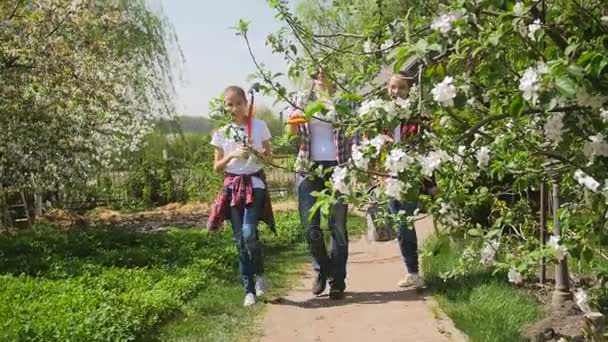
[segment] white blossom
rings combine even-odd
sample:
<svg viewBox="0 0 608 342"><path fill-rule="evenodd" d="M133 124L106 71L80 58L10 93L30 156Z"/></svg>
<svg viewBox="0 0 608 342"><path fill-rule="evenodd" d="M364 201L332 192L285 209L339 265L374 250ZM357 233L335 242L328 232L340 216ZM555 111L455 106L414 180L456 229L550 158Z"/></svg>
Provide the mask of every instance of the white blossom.
<svg viewBox="0 0 608 342"><path fill-rule="evenodd" d="M583 107L589 107L596 110L600 109L603 105L608 99L608 97L599 95L590 95L584 87L582 87L577 90L576 96L577 104Z"/></svg>
<svg viewBox="0 0 608 342"><path fill-rule="evenodd" d="M389 170L391 175L397 175L405 169L412 162L412 158L407 155L402 149L393 149L389 154L386 159L385 164L386 168Z"/></svg>
<svg viewBox="0 0 608 342"><path fill-rule="evenodd" d="M397 179L392 178L388 178L385 183L385 191L387 195L395 199L400 200L401 198L401 194L405 189L405 184L401 181Z"/></svg>
<svg viewBox="0 0 608 342"><path fill-rule="evenodd" d="M586 174L586 173L579 169L579 170L575 171L574 178L580 185L585 187L589 189L594 192L598 192L597 191L600 185L600 183L592 177Z"/></svg>
<svg viewBox="0 0 608 342"><path fill-rule="evenodd" d="M358 111L360 116L367 116L380 109L384 111L389 117L389 118L395 115L395 104L391 101L384 101L380 99L370 99L372 100L367 100L362 103Z"/></svg>
<svg viewBox="0 0 608 342"><path fill-rule="evenodd" d="M456 96L456 87L452 84L454 81L453 77L447 76L444 80L435 86L431 91L433 95L433 99L437 102L442 106L447 107L453 106L454 103L453 100Z"/></svg>
<svg viewBox="0 0 608 342"><path fill-rule="evenodd" d="M586 142L583 148L583 152L592 164L594 161L596 156L608 157L608 143L606 143L604 135L600 133L596 135L588 137L590 141Z"/></svg>
<svg viewBox="0 0 608 342"><path fill-rule="evenodd" d="M385 50L390 48L394 45L394 41L391 39L387 39L381 46L381 50Z"/></svg>
<svg viewBox="0 0 608 342"><path fill-rule="evenodd" d="M337 166L334 170L332 176L332 182L333 188L340 192L344 194L350 194L350 188L346 180L348 176L348 169L344 167Z"/></svg>
<svg viewBox="0 0 608 342"><path fill-rule="evenodd" d="M565 114L561 112L560 113L556 113L552 115L544 125L544 132L546 137L550 140L557 146L563 139L563 135L565 131L564 126L563 119Z"/></svg>
<svg viewBox="0 0 608 342"><path fill-rule="evenodd" d="M411 101L408 99L397 98L396 100L395 98L395 102L399 107L404 108L409 108L411 105Z"/></svg>
<svg viewBox="0 0 608 342"><path fill-rule="evenodd" d="M500 245L500 241L496 240L491 240L493 241L486 241L483 248L481 252L481 256L480 261L483 265L489 266L494 264L495 260L495 256L498 249Z"/></svg>
<svg viewBox="0 0 608 342"><path fill-rule="evenodd" d="M523 277L521 273L519 272L514 268L512 268L508 273L508 278L509 282L516 284L519 284L523 282Z"/></svg>
<svg viewBox="0 0 608 342"><path fill-rule="evenodd" d="M603 122L608 124L608 109L604 108L600 110L600 116Z"/></svg>
<svg viewBox="0 0 608 342"><path fill-rule="evenodd" d="M554 249L557 259L561 261L562 260L568 255L568 251L567 247L564 246L559 244L560 240L560 238L556 236L551 236L549 240L548 245Z"/></svg>
<svg viewBox="0 0 608 342"><path fill-rule="evenodd" d="M538 61L537 64L536 69L539 74L545 74L549 72L549 68L548 67L544 61Z"/></svg>
<svg viewBox="0 0 608 342"><path fill-rule="evenodd" d="M519 2L515 4L513 8L513 11L516 16L523 16L525 13L525 7L523 3L521 2Z"/></svg>
<svg viewBox="0 0 608 342"><path fill-rule="evenodd" d="M364 42L363 47L364 52L368 54L372 53L374 50L371 40L370 41L369 39Z"/></svg>
<svg viewBox="0 0 608 342"><path fill-rule="evenodd" d="M536 19L532 24L528 25L528 37L533 40L535 39L535 33L539 30L541 29L541 23L540 19Z"/></svg>
<svg viewBox="0 0 608 342"><path fill-rule="evenodd" d="M375 137L368 143L370 144L376 149L376 153L379 153L382 148L384 145L393 141L393 139L386 135L379 135Z"/></svg>
<svg viewBox="0 0 608 342"><path fill-rule="evenodd" d="M523 75L520 80L519 88L523 93L523 98L528 101L531 101L535 103L538 97L538 94L541 89L541 87L539 75L536 69L531 67L526 69Z"/></svg>
<svg viewBox="0 0 608 342"><path fill-rule="evenodd" d="M431 29L437 30L443 34L447 34L451 31L453 22L459 20L461 17L461 15L455 12L445 13L436 18L431 24Z"/></svg>
<svg viewBox="0 0 608 342"><path fill-rule="evenodd" d="M477 156L478 164L479 168L487 166L490 159L490 149L486 146L482 146L477 152L476 156Z"/></svg>
<svg viewBox="0 0 608 342"><path fill-rule="evenodd" d="M434 170L438 168L443 161L448 161L452 159L448 155L445 151L439 150L437 151L433 151L428 154L424 156L419 156L419 162L422 167L421 173L431 178Z"/></svg>
<svg viewBox="0 0 608 342"><path fill-rule="evenodd" d="M528 32L527 26L526 25L523 19L519 18L517 19L515 19L512 24L514 30L516 30L521 36L525 38L527 36Z"/></svg>
<svg viewBox="0 0 608 342"><path fill-rule="evenodd" d="M356 167L367 171L370 160L364 154L361 150L361 146L357 145L354 145L352 149L351 157Z"/></svg>

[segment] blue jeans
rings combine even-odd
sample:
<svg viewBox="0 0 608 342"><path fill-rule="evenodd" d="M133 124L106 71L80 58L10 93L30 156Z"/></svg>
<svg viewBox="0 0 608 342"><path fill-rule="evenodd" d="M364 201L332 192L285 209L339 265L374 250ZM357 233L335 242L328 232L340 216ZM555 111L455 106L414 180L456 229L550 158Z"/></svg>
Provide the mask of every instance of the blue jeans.
<svg viewBox="0 0 608 342"><path fill-rule="evenodd" d="M346 228L347 220L347 205L340 200L332 206L328 220L328 224L331 235L331 248L329 256L325 244L325 237L320 225L320 213L318 210L309 221L310 212L317 199L310 194L315 191L321 191L326 188L325 183L331 177L331 173L323 179L315 177L314 179L298 176L297 187L299 210L301 221L305 229L304 233L308 248L313 260L313 268L321 278L328 280L331 288L339 290L345 290L346 267L348 255L348 233ZM316 162L324 168L336 167L337 162L329 161L325 162Z"/></svg>
<svg viewBox="0 0 608 342"><path fill-rule="evenodd" d="M237 246L239 254L239 268L246 293L251 293L255 294L255 282L254 275L262 275L264 271L263 267L262 250L259 240L258 227L259 218L263 205L264 194L266 190L257 188L253 190L253 204L250 206L241 206L231 207L230 218L233 233ZM228 188L228 201L231 202L232 190Z"/></svg>
<svg viewBox="0 0 608 342"><path fill-rule="evenodd" d="M408 228L407 221L400 222L398 233L398 238L400 250L404 260L408 273L413 274L417 274L419 271L418 248L416 231L414 227ZM396 200L391 200L389 204L389 210L393 215L403 209L407 214L409 216L413 215L416 208L416 203L402 203Z"/></svg>

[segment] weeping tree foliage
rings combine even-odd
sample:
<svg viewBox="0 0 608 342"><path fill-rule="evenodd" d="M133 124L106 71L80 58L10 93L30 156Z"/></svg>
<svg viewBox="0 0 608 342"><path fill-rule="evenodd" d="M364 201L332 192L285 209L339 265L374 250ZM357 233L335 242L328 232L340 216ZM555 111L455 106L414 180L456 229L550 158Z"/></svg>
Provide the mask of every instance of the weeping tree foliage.
<svg viewBox="0 0 608 342"><path fill-rule="evenodd" d="M391 0L299 1L295 7L282 0L268 0L285 27L268 35L268 45L276 52L284 55L289 64L287 75L292 78L307 77L322 66L336 91L322 101L299 106L290 99L299 92L280 83L281 76L256 63L265 91L303 111L309 118L323 110L338 113L334 126L348 133L365 137L360 145L354 147L351 161L334 170L332 185L351 204L386 203L390 198L404 200L419 183L435 175L441 191L436 198L421 197L433 214L449 228L449 232L466 238L468 244L459 266L445 276L454 276L482 266L509 273L509 280L517 283L532 274L541 256L557 262L569 254L595 265L607 258L600 248L606 242L608 187L608 38L608 3L600 0L517 1L507 0L397 1ZM554 236L546 248L539 248L536 198L539 184L552 178L559 180L562 205L558 214L565 231L560 240ZM408 99L394 102L383 100L383 72L393 73L410 66L414 60L419 78ZM414 145L409 141L387 144L392 140L383 134L404 121L425 119L425 129ZM319 208L325 208L336 197L336 192L318 194ZM248 22L240 21L238 33L248 46ZM369 191L369 178L375 178L376 191Z"/></svg>
<svg viewBox="0 0 608 342"><path fill-rule="evenodd" d="M0 130L0 183L5 191L18 191L28 188L41 189L56 189L87 178L93 172L112 164L120 163L122 151L134 151L149 128L148 121L154 117L172 115L173 67L180 58L175 36L163 14L148 7L145 0L117 0L95 1L63 0L8 0L0 3Z"/></svg>
<svg viewBox="0 0 608 342"><path fill-rule="evenodd" d="M8 1L0 4L0 17L3 21L3 29L0 33L0 75L3 86L0 92L0 103L2 139L0 150L1 181L6 187L15 188L31 185L32 179L37 179L40 186L46 186L66 178L86 176L87 172L118 157L122 148L134 148L146 131L146 121L151 117L172 114L172 63L174 55L175 39L167 23L161 15L150 10L143 1L58 1Z"/></svg>

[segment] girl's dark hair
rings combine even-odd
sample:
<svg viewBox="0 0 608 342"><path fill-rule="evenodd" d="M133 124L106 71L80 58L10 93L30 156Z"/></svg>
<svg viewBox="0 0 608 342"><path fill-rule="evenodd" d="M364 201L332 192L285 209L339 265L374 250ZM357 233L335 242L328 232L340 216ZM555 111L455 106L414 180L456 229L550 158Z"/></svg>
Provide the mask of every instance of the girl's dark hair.
<svg viewBox="0 0 608 342"><path fill-rule="evenodd" d="M236 86L229 86L224 90L224 94L228 93L229 92L234 92L239 96L245 100L247 100L246 94L242 87Z"/></svg>

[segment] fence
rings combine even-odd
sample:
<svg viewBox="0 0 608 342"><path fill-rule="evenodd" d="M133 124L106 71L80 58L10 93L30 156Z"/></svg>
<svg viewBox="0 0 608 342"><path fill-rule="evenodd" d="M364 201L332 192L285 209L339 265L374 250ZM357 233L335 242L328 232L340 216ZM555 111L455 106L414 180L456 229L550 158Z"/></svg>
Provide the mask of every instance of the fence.
<svg viewBox="0 0 608 342"><path fill-rule="evenodd" d="M48 208L56 208L83 211L92 209L100 206L123 207L136 201L133 192L141 189L134 190L132 181L136 171L106 171L85 182L65 186L60 190L39 194L40 199L35 196L33 191L26 190L21 193L5 193L7 206L6 214L0 216L9 216L4 219L18 226L27 224L36 213ZM170 189L164 189L172 194L164 198L164 202L197 200L208 201L213 199L221 183L221 175L202 168L170 169ZM270 190L273 197L283 198L295 193L295 174L287 170L293 165L294 157L289 155L283 155L274 157L274 163L282 168L265 167ZM148 170L151 177L158 179L162 170ZM146 205L153 205L164 204L153 199Z"/></svg>

